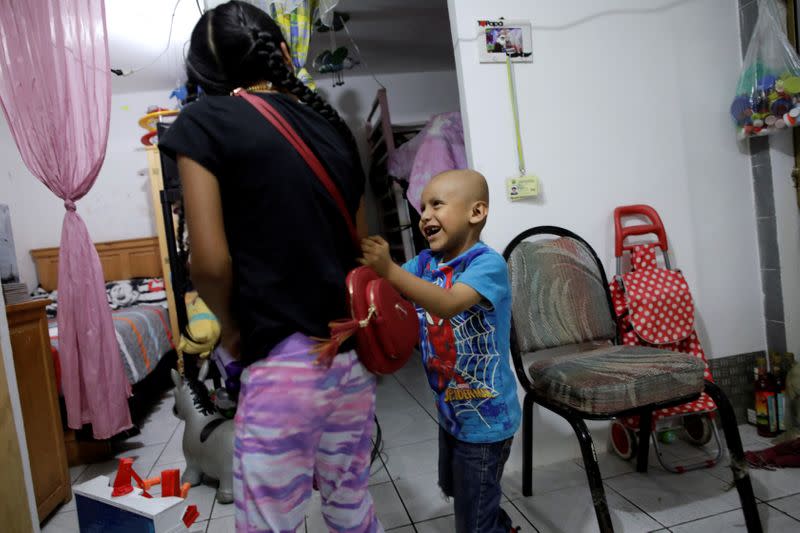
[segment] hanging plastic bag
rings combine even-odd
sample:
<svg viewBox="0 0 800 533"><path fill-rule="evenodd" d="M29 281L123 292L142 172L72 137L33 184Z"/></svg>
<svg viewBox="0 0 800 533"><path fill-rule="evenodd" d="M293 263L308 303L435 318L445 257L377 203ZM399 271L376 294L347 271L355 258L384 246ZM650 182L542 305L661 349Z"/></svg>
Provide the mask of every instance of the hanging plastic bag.
<svg viewBox="0 0 800 533"><path fill-rule="evenodd" d="M797 126L800 121L800 59L786 36L778 14L779 10L774 0L758 0L758 17L747 50L735 97L732 102L730 111L737 126L740 138L767 135L786 128Z"/></svg>

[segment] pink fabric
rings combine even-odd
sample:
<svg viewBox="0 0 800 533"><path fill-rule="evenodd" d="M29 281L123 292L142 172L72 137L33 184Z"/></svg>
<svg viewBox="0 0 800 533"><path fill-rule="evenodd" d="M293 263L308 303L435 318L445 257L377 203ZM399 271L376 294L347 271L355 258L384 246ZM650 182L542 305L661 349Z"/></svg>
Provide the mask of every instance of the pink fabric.
<svg viewBox="0 0 800 533"><path fill-rule="evenodd" d="M84 196L94 184L104 159L108 135L110 112L110 70L103 0L4 0L0 17L0 104L26 166L46 187L63 200L66 211L61 234L58 286L59 304L58 320L63 389L69 427L76 429L91 422L95 438L108 438L132 426L127 402L130 386L124 372L105 291L100 261L82 218L77 214L75 202Z"/></svg>
<svg viewBox="0 0 800 533"><path fill-rule="evenodd" d="M449 112L433 116L419 134L393 152L388 163L389 174L397 178L408 180L407 198L410 204L419 212L420 208L422 191L432 177L444 171L467 168L467 162L461 116L459 112Z"/></svg>

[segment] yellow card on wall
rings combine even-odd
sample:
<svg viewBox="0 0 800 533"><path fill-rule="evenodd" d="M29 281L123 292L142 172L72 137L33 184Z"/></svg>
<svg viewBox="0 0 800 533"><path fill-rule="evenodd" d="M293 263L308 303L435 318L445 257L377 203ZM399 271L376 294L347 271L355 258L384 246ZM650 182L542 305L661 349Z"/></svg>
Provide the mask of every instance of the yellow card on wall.
<svg viewBox="0 0 800 533"><path fill-rule="evenodd" d="M514 178L507 178L506 183L507 196L511 201L515 201L528 198L534 198L538 196L539 192L539 181L537 176L533 175L525 175Z"/></svg>

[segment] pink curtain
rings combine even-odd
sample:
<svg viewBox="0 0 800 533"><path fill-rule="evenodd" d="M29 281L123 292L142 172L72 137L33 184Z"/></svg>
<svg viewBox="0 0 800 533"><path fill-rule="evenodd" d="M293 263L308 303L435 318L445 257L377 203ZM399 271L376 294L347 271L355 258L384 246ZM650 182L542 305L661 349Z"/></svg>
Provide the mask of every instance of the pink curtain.
<svg viewBox="0 0 800 533"><path fill-rule="evenodd" d="M91 422L95 438L107 438L132 426L127 402L131 388L126 378L105 293L103 275L98 256L83 220L76 211L76 202L92 188L103 162L108 136L110 112L110 73L104 2L99 0L0 0L0 103L18 148L27 167L47 188L64 201L65 213L61 235L58 286L59 351L62 368L62 383L69 427L76 429Z"/></svg>

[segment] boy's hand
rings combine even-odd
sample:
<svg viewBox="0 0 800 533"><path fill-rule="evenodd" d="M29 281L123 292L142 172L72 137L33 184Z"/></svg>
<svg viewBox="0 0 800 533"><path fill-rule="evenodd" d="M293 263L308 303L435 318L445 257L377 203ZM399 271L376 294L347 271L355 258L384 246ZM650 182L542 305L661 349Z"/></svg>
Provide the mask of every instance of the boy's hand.
<svg viewBox="0 0 800 533"><path fill-rule="evenodd" d="M386 277L394 263L391 258L389 251L389 245L381 236L372 236L362 239L361 244L363 257L358 260L363 265L368 266L374 270L379 276Z"/></svg>
<svg viewBox="0 0 800 533"><path fill-rule="evenodd" d="M361 264L370 267L380 276L388 281L396 289L412 301L439 317L448 319L457 314L480 302L483 298L477 291L468 285L457 282L449 289L441 288L435 284L417 277L393 262L389 253L389 245L382 237L376 236L366 237L361 242L363 257L358 260Z"/></svg>

